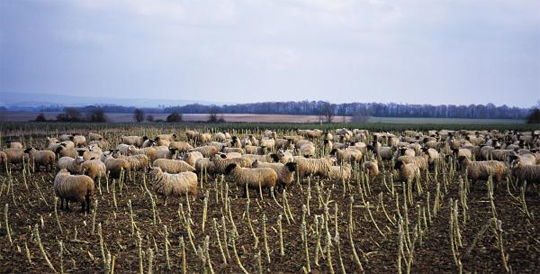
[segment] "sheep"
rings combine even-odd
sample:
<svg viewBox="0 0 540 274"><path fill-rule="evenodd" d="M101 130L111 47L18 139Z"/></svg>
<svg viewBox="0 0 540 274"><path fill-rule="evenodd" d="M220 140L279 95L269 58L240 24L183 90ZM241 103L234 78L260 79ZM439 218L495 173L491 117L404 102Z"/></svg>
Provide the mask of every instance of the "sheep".
<svg viewBox="0 0 540 274"><path fill-rule="evenodd" d="M229 140L226 140L223 144L225 145L223 146L234 148L242 148L242 144L240 140L235 136L231 136L233 137Z"/></svg>
<svg viewBox="0 0 540 274"><path fill-rule="evenodd" d="M232 153L236 153L240 155L241 156L244 152L244 150L240 148L232 148L224 147L222 151L222 152L227 154Z"/></svg>
<svg viewBox="0 0 540 274"><path fill-rule="evenodd" d="M88 140L91 141L100 141L104 139L103 136L97 133L90 132L88 135Z"/></svg>
<svg viewBox="0 0 540 274"><path fill-rule="evenodd" d="M323 148L326 153L333 151L333 142L331 140L327 139L326 138L323 142Z"/></svg>
<svg viewBox="0 0 540 274"><path fill-rule="evenodd" d="M368 173L371 180L372 178L372 180L377 177L380 172L379 170L378 163L378 162L375 158L374 160L368 161L366 161L363 165L365 169Z"/></svg>
<svg viewBox="0 0 540 274"><path fill-rule="evenodd" d="M496 149L491 152L491 154L492 160L505 161L509 158L508 157L514 153L514 150L508 149Z"/></svg>
<svg viewBox="0 0 540 274"><path fill-rule="evenodd" d="M465 170L467 174L467 178L472 180L472 187L479 180L488 180L489 176L492 176L497 182L501 182L505 173L506 165L502 162L494 160L486 161L472 161L468 158L464 156L459 156L458 161Z"/></svg>
<svg viewBox="0 0 540 274"><path fill-rule="evenodd" d="M9 141L10 140L6 141L6 145L7 143L8 148L15 149L23 149L24 147L22 143L21 142L17 142Z"/></svg>
<svg viewBox="0 0 540 274"><path fill-rule="evenodd" d="M227 175L240 186L244 188L244 197L248 197L247 196L248 187L253 188L268 188L269 192L269 196L271 196L271 189L276 187L278 179L278 176L275 170L270 168L246 168L242 167L235 163L232 163L227 166L225 170L225 174Z"/></svg>
<svg viewBox="0 0 540 274"><path fill-rule="evenodd" d="M172 142L167 139L161 139L160 137L156 137L154 140L154 144L158 146L167 146L167 148L170 144ZM143 145L144 147L144 142Z"/></svg>
<svg viewBox="0 0 540 274"><path fill-rule="evenodd" d="M275 140L275 148L278 149L288 149L291 142L287 139L283 139L280 138L276 139Z"/></svg>
<svg viewBox="0 0 540 274"><path fill-rule="evenodd" d="M183 160L187 163L192 166L195 166L197 160L204 158L204 157L201 152L197 151L193 151L186 153L183 158Z"/></svg>
<svg viewBox="0 0 540 274"><path fill-rule="evenodd" d="M200 141L202 143L207 143L211 141L212 139L212 135L208 133L204 133L199 135Z"/></svg>
<svg viewBox="0 0 540 274"><path fill-rule="evenodd" d="M294 157L294 160L297 164L297 170L300 177L303 177L307 175L313 175L323 177L327 177L332 165L332 161L330 157L322 158L315 158L315 159L300 157Z"/></svg>
<svg viewBox="0 0 540 274"><path fill-rule="evenodd" d="M276 154L278 161L282 163L285 163L294 161L294 157L291 151L278 150L278 151ZM274 157L274 161L276 161L276 157Z"/></svg>
<svg viewBox="0 0 540 274"><path fill-rule="evenodd" d="M148 139L148 137L146 136L121 136L121 143L129 145L133 145L135 146L140 147L142 146L144 141Z"/></svg>
<svg viewBox="0 0 540 274"><path fill-rule="evenodd" d="M242 167L251 167L253 161L247 158L234 158L230 159L224 154L219 155L215 154L211 159L212 161L215 165L215 172L218 173L225 173L225 168L232 163L236 163Z"/></svg>
<svg viewBox="0 0 540 274"><path fill-rule="evenodd" d="M139 148L141 149L134 147L136 146L131 145L128 150L128 155L134 155L143 154L147 156L148 156L150 162L152 162L157 159L157 149L153 147Z"/></svg>
<svg viewBox="0 0 540 274"><path fill-rule="evenodd" d="M260 142L260 146L269 149L271 151L273 151L275 147L275 139L266 137L263 137Z"/></svg>
<svg viewBox="0 0 540 274"><path fill-rule="evenodd" d="M24 161L28 161L28 154L26 154L24 149L18 149L8 148L3 151L6 155L7 163L16 164L22 163Z"/></svg>
<svg viewBox="0 0 540 274"><path fill-rule="evenodd" d="M513 160L511 167L511 172L512 176L516 178L520 182L525 182L533 184L540 184L540 165L523 165L521 158L518 157Z"/></svg>
<svg viewBox="0 0 540 274"><path fill-rule="evenodd" d="M121 143L123 144L118 144L118 146L116 148L120 153L124 155L128 155L129 154L129 150L132 145L125 144Z"/></svg>
<svg viewBox="0 0 540 274"><path fill-rule="evenodd" d="M374 148L373 145L367 145L368 149L373 151L376 155L381 157L382 160L391 160L393 157L395 148L393 147L389 147L383 146L385 147L379 147L379 148L375 150L375 146Z"/></svg>
<svg viewBox="0 0 540 274"><path fill-rule="evenodd" d="M309 140L302 139L297 141L296 140L295 147L297 149L298 149L303 146L307 144L312 144L314 143Z"/></svg>
<svg viewBox="0 0 540 274"><path fill-rule="evenodd" d="M208 158L201 158L197 160L195 164L195 169L199 172L206 170L207 172L211 174L215 173L215 164Z"/></svg>
<svg viewBox="0 0 540 274"><path fill-rule="evenodd" d="M246 154L264 154L264 149L261 147L260 146L246 145L244 148Z"/></svg>
<svg viewBox="0 0 540 274"><path fill-rule="evenodd" d="M67 148L62 145L58 147L55 152L58 156L59 157L67 157L76 158L79 154L78 150L75 148Z"/></svg>
<svg viewBox="0 0 540 274"><path fill-rule="evenodd" d="M130 170L130 165L127 159L117 159L112 157L112 155L108 154L103 154L102 159L105 165L107 170L112 178L116 179L120 179L121 174L122 172L120 171L124 170L124 179L129 172Z"/></svg>
<svg viewBox="0 0 540 274"><path fill-rule="evenodd" d="M421 171L425 171L427 170L429 166L428 161L428 155L424 155L420 156L400 156L397 160L397 161L401 161L407 164L411 163L416 165Z"/></svg>
<svg viewBox="0 0 540 274"><path fill-rule="evenodd" d="M220 132L219 132L215 134L214 139L218 142L223 142L227 139L224 133Z"/></svg>
<svg viewBox="0 0 540 274"><path fill-rule="evenodd" d="M428 156L428 163L431 169L432 168L433 168L435 164L437 164L440 160L440 156L438 151L432 148L429 148L425 147L421 150Z"/></svg>
<svg viewBox="0 0 540 274"><path fill-rule="evenodd" d="M401 156L412 156L412 157L416 156L416 153L414 149L409 148L405 147L401 147L400 149L395 151L393 159L395 160L393 161L397 161L397 159Z"/></svg>
<svg viewBox="0 0 540 274"><path fill-rule="evenodd" d="M419 167L412 163L404 163L403 161L399 160L395 163L394 169L398 169L398 181L409 183L413 182L414 179L418 176L420 176Z"/></svg>
<svg viewBox="0 0 540 274"><path fill-rule="evenodd" d="M172 159L173 157L176 153L176 148L163 147L162 149L159 147L158 147L155 155L156 159Z"/></svg>
<svg viewBox="0 0 540 274"><path fill-rule="evenodd" d="M192 130L187 130L185 133L188 140L189 141L197 141L199 138L200 133L196 131Z"/></svg>
<svg viewBox="0 0 540 274"><path fill-rule="evenodd" d="M349 162L340 166L331 166L331 168L328 174L329 179L333 180L348 181L351 179L352 175L352 168Z"/></svg>
<svg viewBox="0 0 540 274"><path fill-rule="evenodd" d="M172 196L176 196L180 197L188 194L192 195L193 199L197 198L198 188L198 183L197 174L190 172L183 172L176 174L170 174L162 171L160 167L153 167L149 172L151 176L151 183L155 192L163 198L163 204L166 205L167 203L167 197Z"/></svg>
<svg viewBox="0 0 540 274"><path fill-rule="evenodd" d="M86 141L86 137L82 135L73 135L75 136L71 136L70 140L74 143L76 147L81 147L85 146L87 142Z"/></svg>
<svg viewBox="0 0 540 274"><path fill-rule="evenodd" d="M268 162L270 163L275 162L279 162L279 157L278 159L277 154L257 155L253 154L245 154L241 157L248 159L253 162L254 161L256 160L260 162ZM228 154L227 157L228 158L229 158Z"/></svg>
<svg viewBox="0 0 540 274"><path fill-rule="evenodd" d="M353 149L344 149L346 150L338 149L333 149L330 154L332 155L336 155L336 156L338 163L349 162L355 162L360 163L362 160L363 154L359 150Z"/></svg>
<svg viewBox="0 0 540 274"><path fill-rule="evenodd" d="M269 138L275 138L273 139L277 138L277 133L274 131L269 130L265 130L263 134L264 137Z"/></svg>
<svg viewBox="0 0 540 274"><path fill-rule="evenodd" d="M121 155L116 159L126 159L129 164L130 170L135 171L140 170L144 170L149 167L149 159L146 155L142 154L137 154L139 155L135 155L127 156Z"/></svg>
<svg viewBox="0 0 540 274"><path fill-rule="evenodd" d="M72 141L63 141L59 143L64 147L68 149L75 148L76 146L74 142Z"/></svg>
<svg viewBox="0 0 540 274"><path fill-rule="evenodd" d="M311 157L315 156L315 149L316 151L314 144L310 143L302 145L302 146L298 149L299 155L306 157Z"/></svg>
<svg viewBox="0 0 540 274"><path fill-rule="evenodd" d="M58 170L65 169L72 173L77 173L77 174L81 173L81 166L84 161L85 160L81 157L72 158L70 157L62 157L58 160L57 167Z"/></svg>
<svg viewBox="0 0 540 274"><path fill-rule="evenodd" d="M525 154L515 155L510 155L509 158L509 162L511 163L518 158L520 159L520 164L523 165L534 165L538 164L538 159L535 155L528 153L523 153Z"/></svg>
<svg viewBox="0 0 540 274"><path fill-rule="evenodd" d="M47 137L46 140L46 145L47 149L55 152L59 145L60 147L60 142L59 140L55 138L51 138Z"/></svg>
<svg viewBox="0 0 540 274"><path fill-rule="evenodd" d="M262 162L255 160L251 167L254 168L269 168L273 169L276 173L278 177L278 182L280 186L284 188L292 184L295 178L294 173L296 170L296 163L290 162L285 164L279 163L272 163Z"/></svg>
<svg viewBox="0 0 540 274"><path fill-rule="evenodd" d="M211 158L214 155L218 153L218 151L216 147L212 146L200 146L202 147L197 147L189 151L197 151L201 153L202 153L203 156L207 158Z"/></svg>
<svg viewBox="0 0 540 274"><path fill-rule="evenodd" d="M226 158L232 159L233 158L241 158L243 155L241 153L237 152L228 152L223 154L227 155L226 156Z"/></svg>
<svg viewBox="0 0 540 274"><path fill-rule="evenodd" d="M164 134L156 135L158 136L154 139L164 140L168 140L166 141L172 142L176 140L177 136L177 135L173 133L174 134Z"/></svg>
<svg viewBox="0 0 540 274"><path fill-rule="evenodd" d="M162 169L162 171L173 174L176 174L181 172L196 171L196 169L195 168L184 161L180 160L162 159L156 159L152 164L153 167L158 167Z"/></svg>
<svg viewBox="0 0 540 274"><path fill-rule="evenodd" d="M54 190L56 195L61 201L60 209L64 209L64 200L65 202L65 209L69 210L69 201L80 202L82 206L82 211L90 212L91 197L94 195L94 181L89 177L85 175L72 175L65 169L61 169L56 176L54 182Z"/></svg>
<svg viewBox="0 0 540 274"><path fill-rule="evenodd" d="M29 158L38 168L44 165L47 171L52 171L53 167L54 164L56 160L56 156L55 153L49 150L37 150L34 148L29 148L24 151L24 152L28 154L29 154Z"/></svg>
<svg viewBox="0 0 540 274"><path fill-rule="evenodd" d="M63 141L70 141L73 136L72 134L63 134L59 136L58 139L58 140Z"/></svg>
<svg viewBox="0 0 540 274"><path fill-rule="evenodd" d="M193 145L192 147L189 143L182 141L174 141L169 144L169 148L173 148L177 149L178 152L183 153L193 149Z"/></svg>
<svg viewBox="0 0 540 274"><path fill-rule="evenodd" d="M456 159L462 156L469 158L467 159L472 159L472 151L471 151L468 149L459 149L457 148L452 150L454 155L456 158Z"/></svg>
<svg viewBox="0 0 540 274"><path fill-rule="evenodd" d="M84 161L80 166L80 167L82 174L86 175L93 179L95 182L96 178L104 178L106 175L106 167L104 163L98 159L96 158L97 159L92 159Z"/></svg>

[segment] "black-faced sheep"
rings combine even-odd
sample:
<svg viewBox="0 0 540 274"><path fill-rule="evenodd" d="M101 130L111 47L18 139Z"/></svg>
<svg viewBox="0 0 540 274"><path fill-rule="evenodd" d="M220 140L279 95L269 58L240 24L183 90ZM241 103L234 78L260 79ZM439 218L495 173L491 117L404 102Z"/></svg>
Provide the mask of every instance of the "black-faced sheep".
<svg viewBox="0 0 540 274"><path fill-rule="evenodd" d="M90 212L91 197L94 195L94 181L89 177L85 175L72 175L65 169L61 169L55 178L54 183L54 190L56 195L61 201L60 209L64 209L64 201L65 203L65 209L69 209L69 201L80 202L82 206L82 210L88 213Z"/></svg>

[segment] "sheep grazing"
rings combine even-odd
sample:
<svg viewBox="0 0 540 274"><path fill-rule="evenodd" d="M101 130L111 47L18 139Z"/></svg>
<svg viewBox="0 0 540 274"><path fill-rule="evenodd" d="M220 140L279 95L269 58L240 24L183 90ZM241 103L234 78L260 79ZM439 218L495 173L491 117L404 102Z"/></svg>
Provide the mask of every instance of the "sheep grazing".
<svg viewBox="0 0 540 274"><path fill-rule="evenodd" d="M202 147L197 147L189 151L197 151L201 153L204 157L209 158L218 153L218 151L216 147L212 146L200 146Z"/></svg>
<svg viewBox="0 0 540 274"><path fill-rule="evenodd" d="M295 157L293 161L297 163L297 170L301 178L307 175L313 175L323 177L328 177L328 172L329 174L332 164L332 159L328 157L324 158L314 158L316 159L300 157Z"/></svg>
<svg viewBox="0 0 540 274"><path fill-rule="evenodd" d="M162 159L156 159L152 164L153 167L158 167L162 169L162 171L173 174L176 174L182 172L186 172L190 171L193 172L197 170L195 168L184 161L180 160Z"/></svg>
<svg viewBox="0 0 540 274"><path fill-rule="evenodd" d="M487 180L491 175L496 182L501 182L505 173L506 167L504 163L499 161L494 160L486 161L472 161L464 156L459 156L458 161L465 170L467 174L467 178L472 180L472 187L479 180Z"/></svg>
<svg viewBox="0 0 540 274"><path fill-rule="evenodd" d="M280 186L285 188L293 183L295 178L294 173L296 170L297 164L293 162L285 163L287 164L278 163L274 163L260 162L256 160L252 163L252 168L270 168L274 170L277 174L278 178L278 182Z"/></svg>
<svg viewBox="0 0 540 274"><path fill-rule="evenodd" d="M141 149L134 147L136 146L131 145L128 150L129 154L128 152L129 155L134 155L143 154L147 156L151 162L157 159L157 149L153 147L139 148Z"/></svg>
<svg viewBox="0 0 540 274"><path fill-rule="evenodd" d="M91 160L84 161L80 166L80 168L82 172L82 174L86 175L93 179L95 182L96 178L104 178L106 175L106 168L105 164L98 159L89 159Z"/></svg>
<svg viewBox="0 0 540 274"><path fill-rule="evenodd" d="M37 150L33 148L29 148L24 151L24 152L30 155L29 156L30 161L34 163L38 168L39 170L39 167L44 166L47 171L51 171L53 170L53 166L56 160L56 156L55 153L49 150Z"/></svg>
<svg viewBox="0 0 540 274"><path fill-rule="evenodd" d="M8 148L15 149L23 149L24 147L22 143L21 142L17 142L9 141L10 140L6 141L6 145L7 143Z"/></svg>
<svg viewBox="0 0 540 274"><path fill-rule="evenodd" d="M398 169L398 180L402 182L412 183L411 182L418 176L420 176L420 172L418 166L412 163L404 163L403 161L399 160L395 163L394 169Z"/></svg>
<svg viewBox="0 0 540 274"><path fill-rule="evenodd" d="M227 166L233 163L235 163L242 167L251 167L251 166L253 162L251 159L245 158L233 158L229 159L225 154L216 155L211 158L212 161L215 165L215 172L218 173L225 173Z"/></svg>
<svg viewBox="0 0 540 274"><path fill-rule="evenodd" d="M118 156L117 160L118 159L124 159L128 161L130 168L130 170L135 171L140 170L144 170L149 167L149 159L146 155L142 154L137 154L139 155L126 156L122 155Z"/></svg>
<svg viewBox="0 0 540 274"><path fill-rule="evenodd" d="M310 143L309 143L301 146L298 150L298 154L305 157L311 157L315 156L316 151L314 144Z"/></svg>
<svg viewBox="0 0 540 274"><path fill-rule="evenodd" d="M82 135L75 135L70 138L70 139L75 145L77 147L83 147L85 146L87 142L86 141L86 137Z"/></svg>
<svg viewBox="0 0 540 274"><path fill-rule="evenodd" d="M90 132L88 135L88 140L91 141L100 141L104 139L103 136L97 133Z"/></svg>
<svg viewBox="0 0 540 274"><path fill-rule="evenodd" d="M294 157L291 151L289 151L279 150L275 155L277 156L272 156L275 162L285 163L292 162L294 161Z"/></svg>
<svg viewBox="0 0 540 274"><path fill-rule="evenodd" d="M397 161L401 161L407 164L411 163L416 165L421 171L426 171L429 167L428 159L428 155L425 155L421 156L400 156Z"/></svg>
<svg viewBox="0 0 540 274"><path fill-rule="evenodd" d="M90 212L91 197L94 195L94 181L89 177L85 175L72 175L65 169L61 169L55 178L54 183L54 190L56 195L61 201L60 209L64 209L64 201L65 203L65 209L69 210L69 202L80 202L82 206L82 211Z"/></svg>
<svg viewBox="0 0 540 274"><path fill-rule="evenodd" d="M328 178L332 180L349 181L352 177L352 168L349 162L340 166L331 166L331 168L328 174Z"/></svg>
<svg viewBox="0 0 540 274"><path fill-rule="evenodd" d="M55 152L58 156L59 157L69 157L74 158L78 157L79 153L77 149L73 147L74 148L67 148L62 145L58 147Z"/></svg>
<svg viewBox="0 0 540 274"><path fill-rule="evenodd" d="M144 141L148 139L148 137L146 136L121 136L121 143L129 145L133 145L135 146L140 147L142 146Z"/></svg>
<svg viewBox="0 0 540 274"><path fill-rule="evenodd" d="M522 183L525 182L532 184L540 184L540 165L524 165L520 157L513 159L511 166L511 172L512 176Z"/></svg>
<svg viewBox="0 0 540 274"><path fill-rule="evenodd" d="M186 153L183 158L183 160L187 163L192 166L195 166L195 164L197 161L198 160L204 158L204 157L201 152L196 151L193 151Z"/></svg>
<svg viewBox="0 0 540 274"><path fill-rule="evenodd" d="M366 161L363 166L367 171L371 180L377 177L380 172L379 169L378 165L378 161L375 159L371 161Z"/></svg>
<svg viewBox="0 0 540 274"><path fill-rule="evenodd" d="M196 173L190 172L183 172L176 174L171 174L164 172L158 167L154 167L148 172L151 176L151 183L155 192L163 198L164 206L167 202L167 197L171 196L175 196L179 197L184 196L187 194L191 194L194 200L197 196L198 190L197 186L198 181Z"/></svg>
<svg viewBox="0 0 540 274"><path fill-rule="evenodd" d="M200 158L202 159L198 159L195 164L195 169L199 172L206 170L207 173L214 174L215 172L215 164L208 158Z"/></svg>
<svg viewBox="0 0 540 274"><path fill-rule="evenodd" d="M252 188L268 188L270 197L271 193L271 188L276 187L278 180L278 176L275 170L270 168L244 168L235 163L231 163L231 164L227 166L225 170L225 174L227 175L240 186L244 188L244 197L247 197L247 187Z"/></svg>

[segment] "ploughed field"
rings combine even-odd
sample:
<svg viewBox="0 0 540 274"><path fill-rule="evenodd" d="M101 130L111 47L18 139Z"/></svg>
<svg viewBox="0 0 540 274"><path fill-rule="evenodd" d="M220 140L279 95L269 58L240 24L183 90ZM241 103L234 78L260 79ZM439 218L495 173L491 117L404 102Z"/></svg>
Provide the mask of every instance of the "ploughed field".
<svg viewBox="0 0 540 274"><path fill-rule="evenodd" d="M246 137L252 136L252 146L258 147L253 140L289 140L282 150L290 149L294 156L328 160L335 167L341 162L340 151L332 151L324 140L329 139L333 148L343 146L341 151L359 150L362 158L349 164L343 162L338 178L325 174L299 175L300 163L296 167L293 182L273 193L263 186L250 188L245 198L245 187L232 176L207 170L197 170L197 195L168 196L167 205L154 187L153 176L144 170L128 171L118 179L106 177L96 179L89 213L82 212L80 203L70 203L70 210L60 209L60 201L55 198L54 183L57 170L50 171L32 164L36 160L15 164L6 163L8 170L0 171L0 272L77 272L115 272L122 273L145 272L267 273L332 272L358 273L362 271L374 273L470 272L537 272L540 268L540 202L538 182L523 183L510 175L515 159L509 154L499 160L505 167L503 179L480 180L472 187L472 180L464 176L463 164L454 148L470 149L473 161L484 160L479 148L482 144L496 150L527 149L533 154L539 143L534 134L500 131L419 131L373 132L365 130L332 130L328 132L283 130L231 129L223 140L214 129L197 129L200 134L187 136L184 128L149 128L142 130L93 128L93 132L101 134L106 142L99 142L103 153L118 148L122 136L135 135L153 138L160 134L175 133L175 141L186 141L194 148L214 142L245 148ZM421 149L429 142L440 158L408 180L401 177L399 168L395 169L401 147L410 147L418 157L425 154ZM21 129L1 134L2 149L6 151L6 141L20 141L24 147L47 148L46 137L58 137L66 132L50 127L37 134L21 135ZM90 142L87 130L76 129L76 133L86 137L86 144L79 144L79 151L88 150ZM365 162L376 160L380 173L375 176L366 169ZM259 151L268 155L278 152L278 147L267 146ZM172 149L170 158L182 157L187 153ZM392 160L382 153L385 148L390 148ZM171 145L160 139L153 147ZM314 149L297 147L297 143L312 145ZM210 133L210 139L206 140L200 133ZM111 157L119 157L120 152L112 152ZM491 150L488 159L498 155ZM232 153L223 157L238 157ZM345 174L350 167L350 177Z"/></svg>

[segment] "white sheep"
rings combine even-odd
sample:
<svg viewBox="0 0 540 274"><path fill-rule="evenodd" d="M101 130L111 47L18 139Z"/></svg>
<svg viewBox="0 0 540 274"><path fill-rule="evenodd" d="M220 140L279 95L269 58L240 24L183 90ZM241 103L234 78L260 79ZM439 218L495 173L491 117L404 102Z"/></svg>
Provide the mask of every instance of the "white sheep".
<svg viewBox="0 0 540 274"><path fill-rule="evenodd" d="M196 173L190 172L183 172L176 174L171 174L164 172L158 167L153 167L149 172L151 176L151 183L155 192L163 198L164 206L167 202L167 197L172 196L176 196L181 197L187 194L191 194L194 200L197 196L198 190L197 186L198 181Z"/></svg>
<svg viewBox="0 0 540 274"><path fill-rule="evenodd" d="M65 169L61 169L55 178L54 183L54 190L56 195L61 201L60 209L64 209L64 201L65 203L65 209L69 209L69 201L80 202L82 206L82 211L90 212L91 197L94 195L94 181L89 177L85 175L72 175Z"/></svg>
<svg viewBox="0 0 540 274"><path fill-rule="evenodd" d="M255 160L252 165L252 168L269 168L273 169L276 173L278 177L278 182L282 187L286 187L290 185L294 182L295 176L294 176L296 169L296 163L290 162L285 164L279 163L274 163L262 162Z"/></svg>
<svg viewBox="0 0 540 274"><path fill-rule="evenodd" d="M38 168L39 170L39 167L44 166L48 172L53 170L53 166L56 160L56 156L55 153L49 150L37 150L34 148L29 148L25 150L25 153L28 153L30 161L34 163Z"/></svg>
<svg viewBox="0 0 540 274"><path fill-rule="evenodd" d="M235 163L232 163L226 167L225 172L226 175L244 189L244 197L247 197L247 187L252 188L268 188L270 197L271 193L271 189L276 187L278 177L277 172L270 168L244 168L240 166Z"/></svg>
<svg viewBox="0 0 540 274"><path fill-rule="evenodd" d="M181 172L196 171L194 167L190 165L186 162L181 160L163 159L156 159L152 164L153 167L158 167L162 169L162 171L173 174L176 174Z"/></svg>

